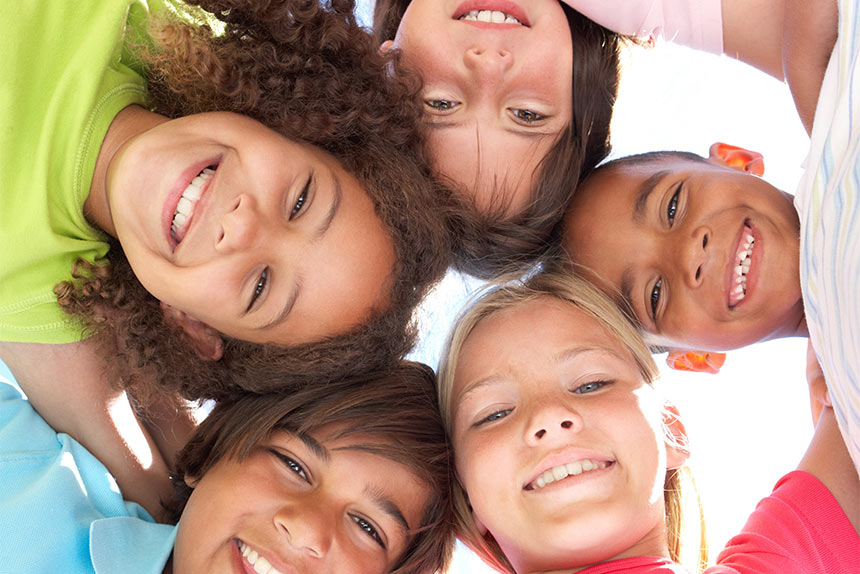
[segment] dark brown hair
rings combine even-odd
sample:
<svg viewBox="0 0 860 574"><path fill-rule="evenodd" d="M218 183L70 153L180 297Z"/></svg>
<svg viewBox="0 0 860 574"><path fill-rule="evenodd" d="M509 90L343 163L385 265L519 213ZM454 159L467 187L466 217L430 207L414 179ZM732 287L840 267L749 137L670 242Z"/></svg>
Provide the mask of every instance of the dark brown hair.
<svg viewBox="0 0 860 574"><path fill-rule="evenodd" d="M538 166L538 177L528 205L518 213L509 215L503 203L490 211L478 209L468 193L459 193L456 198L460 205L459 235L456 240L454 265L460 270L480 278L490 278L510 266L536 260L555 242L555 230L578 184L610 151L609 132L612 109L617 95L621 38L562 4L571 30L573 57L572 84L572 122L559 135L555 143ZM377 0L374 13L374 32L378 42L393 39L410 0ZM497 190L495 197L506 197L502 190Z"/></svg>
<svg viewBox="0 0 860 574"><path fill-rule="evenodd" d="M174 480L176 496L172 507L173 519L177 522L193 489L185 484L185 477L201 478L225 457L241 461L262 441L275 432L283 431L295 434L312 434L329 425L337 425L337 438L353 435L363 450L388 458L405 466L418 478L427 484L431 492L418 529L393 571L399 574L431 574L445 567L450 559L453 543L451 494L452 460L436 400L435 379L432 369L422 364L403 361L390 370L361 378L331 382L318 389L306 388L290 394L260 395L249 394L233 400L218 403L179 455Z"/></svg>
<svg viewBox="0 0 860 574"><path fill-rule="evenodd" d="M182 332L165 323L157 301L138 283L117 243L112 244L107 268L79 262L70 281L59 284L55 290L62 308L81 319L87 332L99 334L121 384L134 387L143 368L162 390L179 392L187 398L221 398L238 391L267 392L384 368L411 350L416 334L411 312L431 286L443 275L451 256L450 236L445 215L449 192L431 180L418 129L421 114L416 99L419 82L408 73L390 74L397 66L396 58L380 55L375 40L356 23L353 0L331 0L323 5L317 0L198 0L186 3L198 5L226 29L215 35L207 25L193 25L163 16L150 27L155 49L142 49L154 111L173 117L208 111L232 111L252 117L289 138L314 144L334 155L359 180L374 203L375 210L393 240L397 261L391 275L390 306L373 313L362 326L324 340L290 347L254 344L225 337L224 357L218 362L203 361L190 349ZM146 386L136 392L145 396Z"/></svg>

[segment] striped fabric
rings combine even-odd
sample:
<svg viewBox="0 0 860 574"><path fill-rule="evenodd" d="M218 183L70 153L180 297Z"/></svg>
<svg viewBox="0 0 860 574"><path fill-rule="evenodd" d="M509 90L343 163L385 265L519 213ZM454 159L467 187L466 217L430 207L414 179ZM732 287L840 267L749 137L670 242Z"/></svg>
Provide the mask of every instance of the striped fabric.
<svg viewBox="0 0 860 574"><path fill-rule="evenodd" d="M807 159L807 169L796 193L795 204L801 219L800 258L801 285L810 337L826 377L835 413L855 466L860 470L860 203L860 82L857 53L860 48L860 12L856 0L840 0L839 36L826 72L814 120L810 153Z"/></svg>

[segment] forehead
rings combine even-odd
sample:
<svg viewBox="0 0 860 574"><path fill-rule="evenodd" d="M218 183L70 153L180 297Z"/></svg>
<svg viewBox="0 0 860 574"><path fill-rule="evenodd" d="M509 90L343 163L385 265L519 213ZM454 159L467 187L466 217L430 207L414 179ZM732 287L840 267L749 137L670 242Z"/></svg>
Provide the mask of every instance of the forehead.
<svg viewBox="0 0 860 574"><path fill-rule="evenodd" d="M497 126L484 126L472 121L463 123L447 125L435 124L428 125L428 142L435 171L454 184L455 188L469 195L480 211L513 214L522 211L528 204L537 179L539 165L552 147L559 133L521 133Z"/></svg>
<svg viewBox="0 0 860 574"><path fill-rule="evenodd" d="M495 312L478 323L463 344L455 375L455 392L463 389L465 385L489 374L523 368L535 370L564 358L572 351L592 350L623 356L629 355L617 339L608 332L598 320L571 304L551 296L545 296Z"/></svg>

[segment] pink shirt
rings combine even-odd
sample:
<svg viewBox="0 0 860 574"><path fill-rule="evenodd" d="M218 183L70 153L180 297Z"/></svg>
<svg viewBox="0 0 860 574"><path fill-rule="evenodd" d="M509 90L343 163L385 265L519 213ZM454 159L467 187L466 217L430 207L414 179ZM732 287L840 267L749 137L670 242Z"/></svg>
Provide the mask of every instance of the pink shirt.
<svg viewBox="0 0 860 574"><path fill-rule="evenodd" d="M722 0L561 0L577 11L605 27L616 32L644 40L662 38L666 40L693 48L719 54L723 52L722 7Z"/></svg>
<svg viewBox="0 0 860 574"><path fill-rule="evenodd" d="M740 534L732 538L717 559L717 564L705 570L705 574L844 574L860 572L860 538L830 491L811 474L801 471L792 471L779 481L771 495L761 501L751 515ZM649 557L636 557L601 564L584 570L579 574L605 574L627 572L633 574L678 574L686 571L665 558Z"/></svg>

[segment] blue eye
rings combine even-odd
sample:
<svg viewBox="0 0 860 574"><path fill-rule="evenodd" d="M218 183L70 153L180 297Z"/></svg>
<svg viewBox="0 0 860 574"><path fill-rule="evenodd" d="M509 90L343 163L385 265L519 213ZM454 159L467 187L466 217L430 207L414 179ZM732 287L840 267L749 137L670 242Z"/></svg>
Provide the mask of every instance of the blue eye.
<svg viewBox="0 0 860 574"><path fill-rule="evenodd" d="M493 422L504 418L511 413L513 409L501 409L503 410L496 411L482 418L477 422L475 426L479 426L483 424Z"/></svg>
<svg viewBox="0 0 860 574"><path fill-rule="evenodd" d="M246 313L249 312L264 290L268 281L268 267L264 268L259 277L253 293L249 304L246 310Z"/></svg>
<svg viewBox="0 0 860 574"><path fill-rule="evenodd" d="M307 472L303 466L292 458L274 449L268 449L271 453L283 463L289 469L307 482L310 482Z"/></svg>
<svg viewBox="0 0 860 574"><path fill-rule="evenodd" d="M670 227L673 225L677 211L679 196L682 186L682 184L679 184L669 201L667 207L667 219Z"/></svg>
<svg viewBox="0 0 860 574"><path fill-rule="evenodd" d="M652 318L656 323L656 318L657 310L660 300L662 292L662 278L657 280L652 289L650 295L650 302L651 308Z"/></svg>
<svg viewBox="0 0 860 574"><path fill-rule="evenodd" d="M594 392L611 383L608 381L598 380L600 381L594 381L583 384L576 388L571 391L576 394L586 394Z"/></svg>
<svg viewBox="0 0 860 574"><path fill-rule="evenodd" d="M386 546L375 526L369 521L359 516L351 515L350 517L366 535L372 538L382 549L386 549Z"/></svg>

